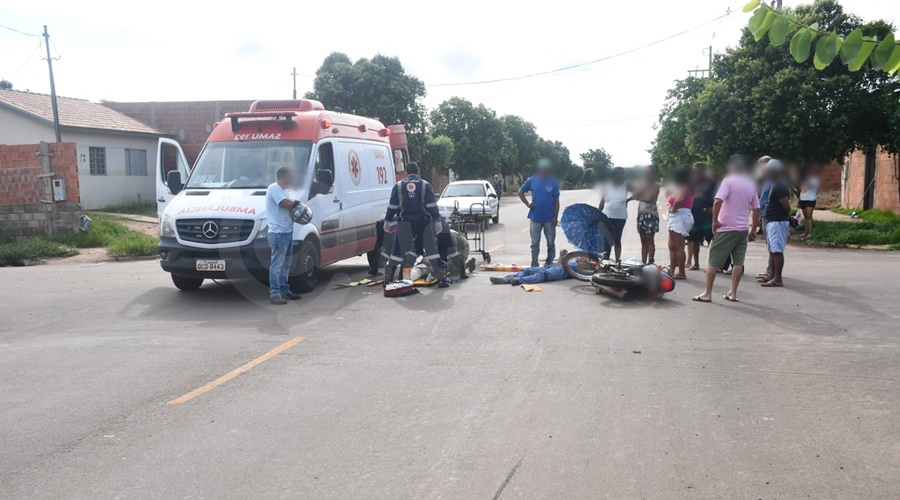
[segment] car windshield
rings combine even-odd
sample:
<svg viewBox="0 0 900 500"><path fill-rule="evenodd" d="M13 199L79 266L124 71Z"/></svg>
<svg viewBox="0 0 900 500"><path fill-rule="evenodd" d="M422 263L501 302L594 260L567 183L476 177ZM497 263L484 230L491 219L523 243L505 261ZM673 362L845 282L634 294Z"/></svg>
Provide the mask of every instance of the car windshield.
<svg viewBox="0 0 900 500"><path fill-rule="evenodd" d="M281 166L289 166L294 172L295 188L304 188L308 182L309 158L312 145L311 141L230 141L208 143L198 159L185 186L188 189L196 189L265 188L275 180L275 173Z"/></svg>
<svg viewBox="0 0 900 500"><path fill-rule="evenodd" d="M485 197L485 190L483 184L449 184L446 188L442 195L442 198L451 197Z"/></svg>

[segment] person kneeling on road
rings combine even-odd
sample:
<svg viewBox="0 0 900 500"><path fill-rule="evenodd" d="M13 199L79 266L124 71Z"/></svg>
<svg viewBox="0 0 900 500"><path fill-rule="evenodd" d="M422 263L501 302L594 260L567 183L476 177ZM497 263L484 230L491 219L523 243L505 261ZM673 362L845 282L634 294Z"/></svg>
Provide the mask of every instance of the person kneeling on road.
<svg viewBox="0 0 900 500"><path fill-rule="evenodd" d="M550 281L556 281L566 279L569 277L563 268L562 259L567 254L567 250L562 250L559 255L559 263L543 266L525 268L515 274L502 277L490 277L491 284L507 284L515 286L522 284L535 284ZM575 266L574 262L569 265Z"/></svg>
<svg viewBox="0 0 900 500"><path fill-rule="evenodd" d="M293 222L290 210L301 202L289 196L286 189L293 184L293 174L289 167L283 166L276 171L276 182L269 185L266 191L266 213L268 221L268 230L267 239L271 249L271 254L269 274L270 292L270 303L277 305L284 305L289 300L301 300L301 295L291 292L288 281L292 258L293 248Z"/></svg>
<svg viewBox="0 0 900 500"><path fill-rule="evenodd" d="M449 287L443 270L440 265L440 257L436 244L435 235L441 232L440 215L431 185L418 177L419 170L416 163L411 162L406 165L407 177L393 187L385 218L384 228L386 232L390 230L389 223L396 216L400 216L393 252L385 268L385 284L393 281L396 268L416 257L414 242L417 237L422 240L426 256L439 282L439 288Z"/></svg>

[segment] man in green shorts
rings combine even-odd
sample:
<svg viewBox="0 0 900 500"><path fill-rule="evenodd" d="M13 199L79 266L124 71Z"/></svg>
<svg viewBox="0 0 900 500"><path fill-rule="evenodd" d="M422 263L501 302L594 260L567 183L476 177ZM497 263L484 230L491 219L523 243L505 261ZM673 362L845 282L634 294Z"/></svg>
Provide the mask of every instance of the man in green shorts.
<svg viewBox="0 0 900 500"><path fill-rule="evenodd" d="M724 296L725 300L737 302L737 289L743 274L744 263L748 242L755 239L759 218L759 201L754 183L747 173L747 162L741 155L734 155L728 161L728 174L723 180L716 194L713 209L713 227L714 237L709 248L708 266L706 272L706 286L703 294L693 297L694 301L708 303L712 301L712 289L718 269L724 266L727 257L731 256L733 267L731 289ZM752 214L752 226L749 225Z"/></svg>

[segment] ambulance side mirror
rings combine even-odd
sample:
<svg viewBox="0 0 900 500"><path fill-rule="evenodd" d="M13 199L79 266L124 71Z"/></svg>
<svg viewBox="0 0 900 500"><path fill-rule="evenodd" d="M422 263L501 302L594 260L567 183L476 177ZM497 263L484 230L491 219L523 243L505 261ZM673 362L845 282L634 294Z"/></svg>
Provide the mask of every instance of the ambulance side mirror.
<svg viewBox="0 0 900 500"><path fill-rule="evenodd" d="M177 170L174 170L167 173L166 178L166 182L169 190L173 195L177 195L183 188L183 185L181 177L181 173Z"/></svg>
<svg viewBox="0 0 900 500"><path fill-rule="evenodd" d="M312 186L309 198L311 199L320 194L325 194L329 193L334 183L333 173L329 170L325 169L316 170L316 176Z"/></svg>

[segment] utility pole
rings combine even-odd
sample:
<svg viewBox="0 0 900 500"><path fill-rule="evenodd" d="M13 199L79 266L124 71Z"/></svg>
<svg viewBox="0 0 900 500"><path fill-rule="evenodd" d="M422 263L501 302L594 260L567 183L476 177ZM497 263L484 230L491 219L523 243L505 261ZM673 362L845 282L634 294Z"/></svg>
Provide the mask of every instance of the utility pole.
<svg viewBox="0 0 900 500"><path fill-rule="evenodd" d="M296 69L294 66L292 74L293 78L293 99L296 100L297 98L297 85L296 80L297 74Z"/></svg>
<svg viewBox="0 0 900 500"><path fill-rule="evenodd" d="M45 38L45 43L47 55L47 59L49 71L52 107L56 142L58 143L62 142L61 137L58 108L54 77L52 64L52 60L50 52L49 36L47 28L45 24L44 27L43 37Z"/></svg>
<svg viewBox="0 0 900 500"><path fill-rule="evenodd" d="M694 77L712 77L713 55L712 46L708 46L708 69L700 69L688 70L688 75Z"/></svg>

